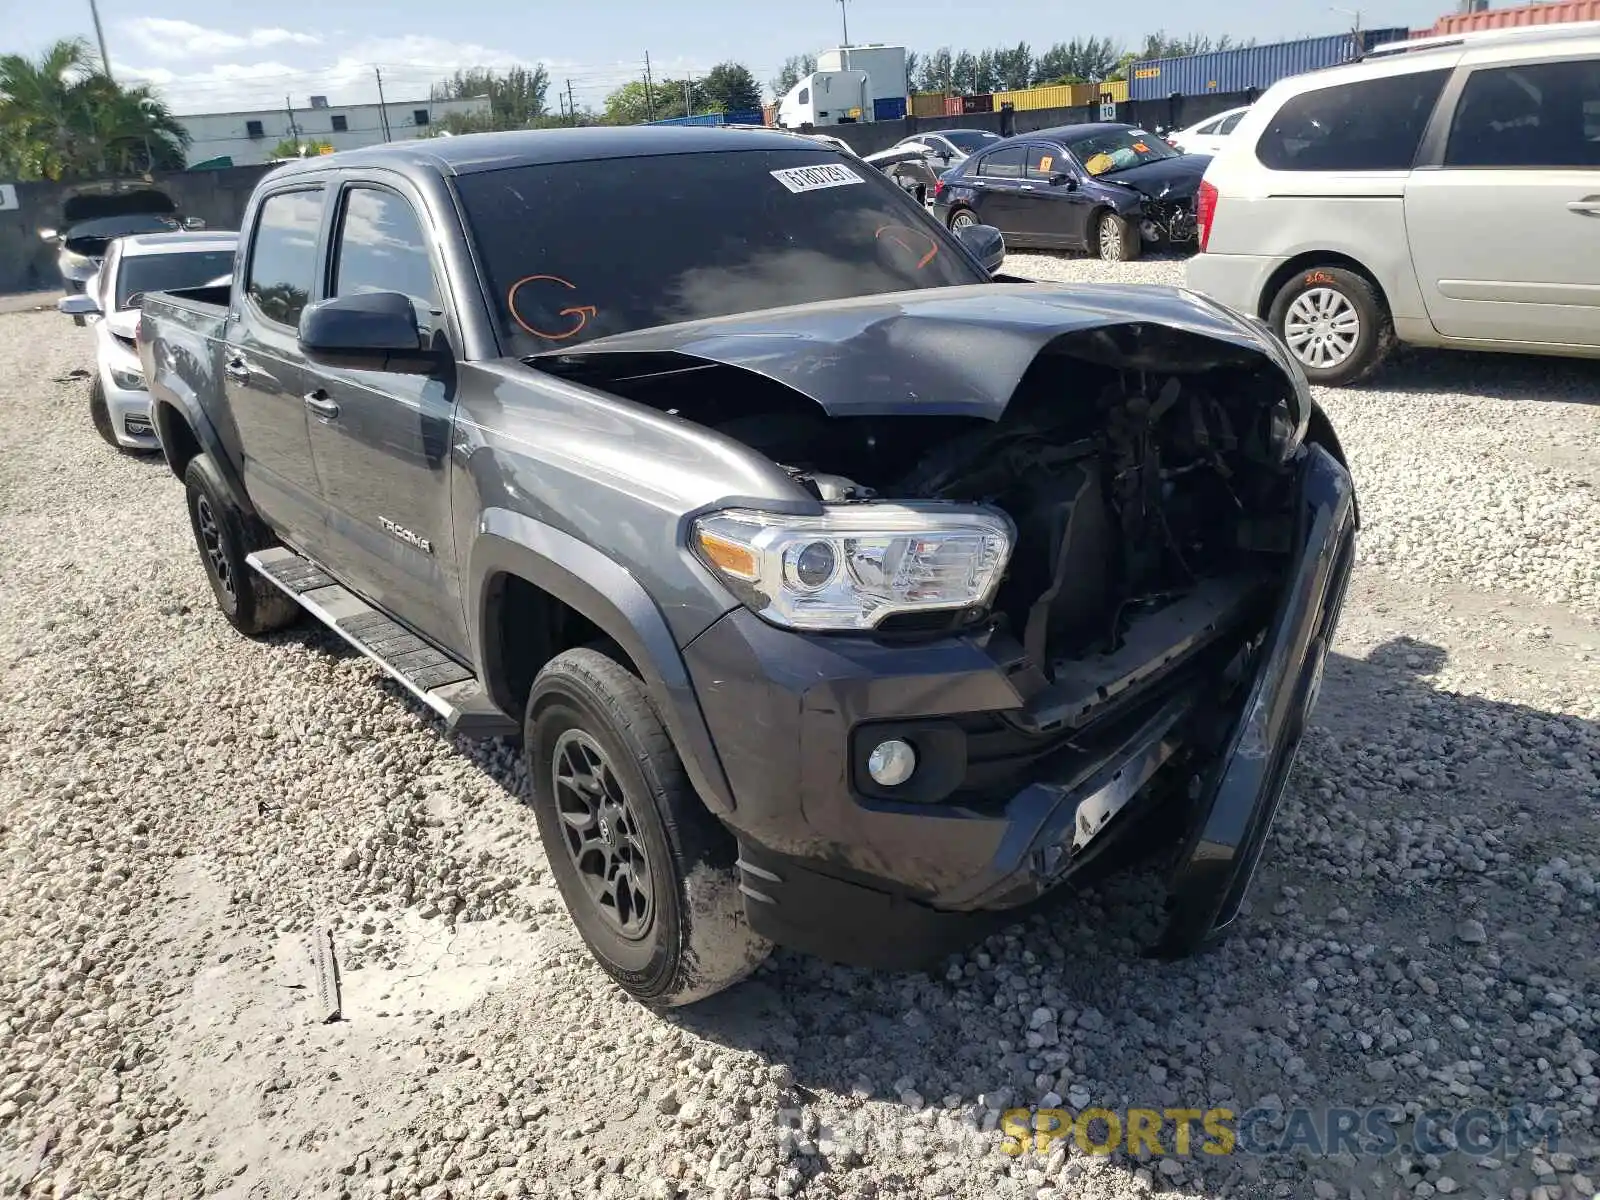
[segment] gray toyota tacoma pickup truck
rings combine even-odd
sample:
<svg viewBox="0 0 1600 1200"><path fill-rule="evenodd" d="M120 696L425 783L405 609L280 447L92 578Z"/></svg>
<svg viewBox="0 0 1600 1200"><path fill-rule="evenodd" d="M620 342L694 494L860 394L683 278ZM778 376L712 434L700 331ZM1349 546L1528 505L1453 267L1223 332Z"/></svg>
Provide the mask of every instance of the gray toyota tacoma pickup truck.
<svg viewBox="0 0 1600 1200"><path fill-rule="evenodd" d="M1150 854L1169 865L1170 918L1152 952L1179 957L1218 937L1239 911L1315 696L1352 560L1357 514L1344 454L1297 368L1260 323L1178 289L1042 285L997 274L1004 249L994 229L944 230L889 180L833 151L781 133L648 127L491 134L391 145L287 164L263 178L247 208L231 289L147 296L137 337L165 458L184 483L199 556L224 616L255 636L309 613L371 657L460 735L521 737L539 831L568 909L599 964L641 1001L681 1005L734 983L779 943L852 964L924 966L1061 889Z"/></svg>

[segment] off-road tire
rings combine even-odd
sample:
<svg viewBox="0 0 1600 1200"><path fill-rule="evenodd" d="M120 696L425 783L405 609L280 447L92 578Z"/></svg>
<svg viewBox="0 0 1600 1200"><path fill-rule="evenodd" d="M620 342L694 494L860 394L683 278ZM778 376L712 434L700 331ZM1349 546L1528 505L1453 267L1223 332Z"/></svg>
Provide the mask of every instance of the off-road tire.
<svg viewBox="0 0 1600 1200"><path fill-rule="evenodd" d="M1312 289L1326 288L1342 295L1356 312L1359 328L1356 349L1343 361L1333 367L1321 368L1308 365L1290 350L1311 383L1339 387L1356 383L1370 375L1391 353L1396 343L1392 317L1373 284L1362 275L1346 268L1328 265L1307 267L1298 271L1277 291L1268 312L1268 323L1277 337L1287 345L1286 322L1295 300Z"/></svg>
<svg viewBox="0 0 1600 1200"><path fill-rule="evenodd" d="M204 453L192 457L184 473L187 507L199 554L220 610L234 628L248 636L257 636L292 624L303 612L297 604L248 566L245 560L247 554L274 546L274 540L256 518L242 512L232 500L212 459Z"/></svg>
<svg viewBox="0 0 1600 1200"><path fill-rule="evenodd" d="M96 431L107 444L119 451L124 450L117 439L104 391L102 380L97 372L91 384L89 396L89 409L91 420Z"/></svg>
<svg viewBox="0 0 1600 1200"><path fill-rule="evenodd" d="M680 759L640 679L614 659L592 648L568 650L546 664L534 681L526 707L524 747L534 811L549 864L570 915L598 964L628 993L650 1006L669 1007L692 1003L727 988L750 974L770 954L771 944L753 932L746 922L734 839L711 815L689 782ZM558 748L571 730L583 734L600 752L626 804L631 843L642 848L650 881L649 921L630 939L615 927L605 907L585 886L558 803L556 776Z"/></svg>
<svg viewBox="0 0 1600 1200"><path fill-rule="evenodd" d="M1142 251L1142 237L1138 226L1109 210L1101 210L1095 219L1095 252L1103 262L1126 262L1138 259Z"/></svg>

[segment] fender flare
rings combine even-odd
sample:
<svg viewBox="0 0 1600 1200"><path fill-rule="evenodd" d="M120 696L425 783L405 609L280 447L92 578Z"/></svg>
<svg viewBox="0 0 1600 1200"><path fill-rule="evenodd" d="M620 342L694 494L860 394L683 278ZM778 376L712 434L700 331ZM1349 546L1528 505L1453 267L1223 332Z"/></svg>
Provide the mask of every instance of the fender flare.
<svg viewBox="0 0 1600 1200"><path fill-rule="evenodd" d="M502 573L521 577L593 623L626 652L638 669L696 790L713 813L731 813L736 804L678 647L662 613L640 583L625 568L573 536L533 518L501 508L488 508L483 511L468 557L467 611L475 622L475 654L479 678L499 706L504 706L498 665L490 661L485 631L491 628L493 595L487 583Z"/></svg>
<svg viewBox="0 0 1600 1200"><path fill-rule="evenodd" d="M242 512L252 517L256 515L240 476L199 400L187 383L180 378L168 373L157 377L152 386L152 414L163 455L174 475L182 479L183 465L174 461L172 448L176 443L171 431L173 421L180 419L193 435L201 450L213 460L232 500Z"/></svg>

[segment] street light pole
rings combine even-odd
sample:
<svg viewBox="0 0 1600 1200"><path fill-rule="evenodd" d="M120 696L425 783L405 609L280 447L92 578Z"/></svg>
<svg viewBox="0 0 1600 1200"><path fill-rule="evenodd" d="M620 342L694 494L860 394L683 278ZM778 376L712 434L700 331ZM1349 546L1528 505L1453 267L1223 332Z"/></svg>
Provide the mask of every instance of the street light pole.
<svg viewBox="0 0 1600 1200"><path fill-rule="evenodd" d="M841 7L841 14L843 38L842 47L848 47L850 44L848 32L847 0L838 0Z"/></svg>
<svg viewBox="0 0 1600 1200"><path fill-rule="evenodd" d="M89 0L94 25L102 64L102 70L108 79L112 79L112 73L101 21L96 0Z"/></svg>

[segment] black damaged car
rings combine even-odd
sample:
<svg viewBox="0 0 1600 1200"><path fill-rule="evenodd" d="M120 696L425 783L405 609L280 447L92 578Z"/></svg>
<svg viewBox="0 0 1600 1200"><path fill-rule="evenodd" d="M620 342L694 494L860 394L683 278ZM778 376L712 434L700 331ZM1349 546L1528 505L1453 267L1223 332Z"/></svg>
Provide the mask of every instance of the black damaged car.
<svg viewBox="0 0 1600 1200"><path fill-rule="evenodd" d="M567 908L599 963L640 1000L681 1005L750 972L775 942L856 963L918 966L1135 855L1162 850L1174 865L1163 953L1191 953L1232 922L1263 846L1317 688L1352 560L1357 511L1345 459L1301 372L1263 324L1180 289L1066 286L997 279L1004 246L985 226L949 232L887 178L858 160L786 133L643 127L486 134L377 147L288 164L257 185L232 286L145 297L138 340L165 456L185 485L198 554L223 614L241 633L261 634L305 613L329 624L460 734L521 734L535 818Z"/></svg>
<svg viewBox="0 0 1600 1200"><path fill-rule="evenodd" d="M1146 247L1191 248L1197 237L1195 197L1211 157L1178 152L1161 137L1131 125L1101 123L1047 129L1006 140L968 158L941 178L934 191L934 211L952 230L983 223L1001 229L1010 246L1086 251L1112 262L1137 259Z"/></svg>

